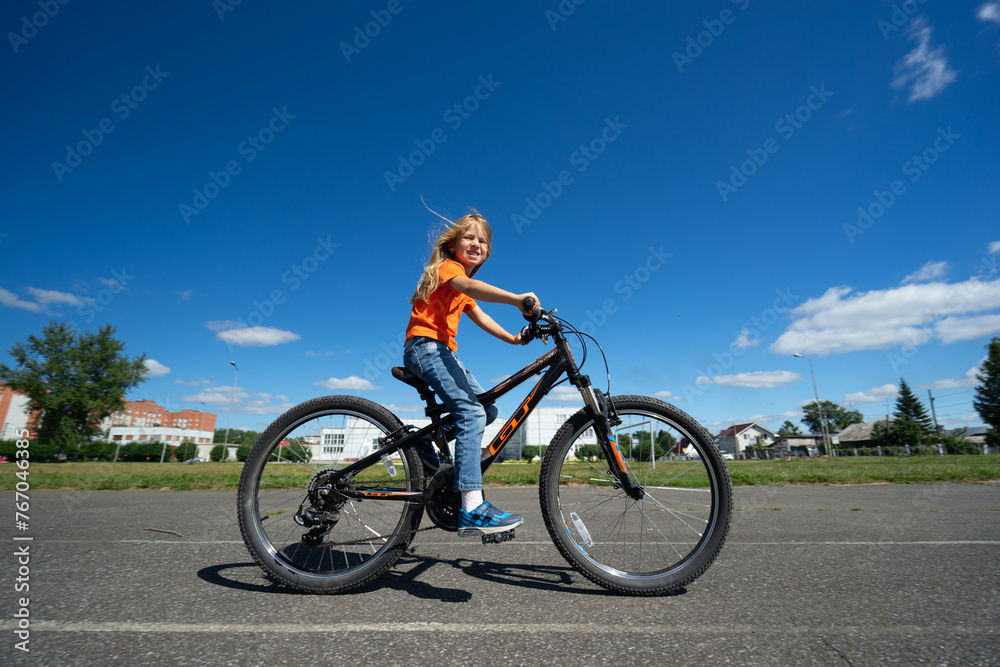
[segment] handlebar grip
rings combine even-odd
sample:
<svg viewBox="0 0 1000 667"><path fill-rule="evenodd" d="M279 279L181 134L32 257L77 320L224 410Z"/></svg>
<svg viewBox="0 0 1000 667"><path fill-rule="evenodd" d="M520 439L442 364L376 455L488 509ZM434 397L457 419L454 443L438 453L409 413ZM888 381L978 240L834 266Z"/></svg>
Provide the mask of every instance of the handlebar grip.
<svg viewBox="0 0 1000 667"><path fill-rule="evenodd" d="M536 300L532 297L525 297L522 302L522 314L525 319L532 323L537 322L541 314L541 310L532 314L525 314L525 311L529 313L536 307Z"/></svg>

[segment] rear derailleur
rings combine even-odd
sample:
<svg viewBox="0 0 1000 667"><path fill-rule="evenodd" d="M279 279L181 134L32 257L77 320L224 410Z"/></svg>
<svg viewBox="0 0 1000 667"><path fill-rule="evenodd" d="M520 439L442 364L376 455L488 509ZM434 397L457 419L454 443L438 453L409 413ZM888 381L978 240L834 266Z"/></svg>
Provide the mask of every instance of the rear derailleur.
<svg viewBox="0 0 1000 667"><path fill-rule="evenodd" d="M333 484L329 481L330 475L336 470L331 469L318 472L311 481L307 491L307 497L300 506L293 518L296 524L310 529L300 537L303 543L311 547L319 547L322 543L324 537L340 519L340 509L344 503L333 490Z"/></svg>

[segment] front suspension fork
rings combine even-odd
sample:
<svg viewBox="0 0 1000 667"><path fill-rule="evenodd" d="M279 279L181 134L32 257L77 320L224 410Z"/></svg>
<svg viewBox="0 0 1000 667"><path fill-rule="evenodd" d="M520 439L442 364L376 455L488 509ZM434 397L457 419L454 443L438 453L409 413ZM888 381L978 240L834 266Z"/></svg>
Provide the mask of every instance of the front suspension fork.
<svg viewBox="0 0 1000 667"><path fill-rule="evenodd" d="M605 459L609 465L609 470L617 482L616 486L622 488L625 493L634 500L638 500L644 497L644 489L629 476L627 465L621 453L617 440L611 430L612 422L621 423L614 411L609 395L605 397L598 391L591 388L588 376L581 376L581 381L580 389L586 403L594 413L594 426L598 441L605 455Z"/></svg>

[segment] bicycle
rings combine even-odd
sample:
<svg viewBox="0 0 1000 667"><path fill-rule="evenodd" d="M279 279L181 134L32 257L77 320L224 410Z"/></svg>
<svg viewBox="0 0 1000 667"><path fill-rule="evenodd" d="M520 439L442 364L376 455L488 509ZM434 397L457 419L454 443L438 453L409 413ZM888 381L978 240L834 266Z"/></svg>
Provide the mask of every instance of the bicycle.
<svg viewBox="0 0 1000 667"><path fill-rule="evenodd" d="M480 462L485 473L529 414L555 386L568 381L581 392L585 405L561 426L545 452L540 468L539 495L544 524L559 553L584 577L614 592L631 595L663 595L677 590L700 576L714 560L726 539L732 511L732 489L728 471L709 433L686 413L660 400L643 396L610 396L610 370L607 394L595 388L580 370L586 360L586 336L552 311L537 310L522 331L523 340L552 339L555 348L478 397L487 405L536 375L542 376L484 451ZM287 587L310 593L343 593L366 585L391 568L419 532L436 528L457 532L459 496L453 489L454 472L450 450L440 431L451 418L426 384L403 368L393 368L393 376L417 389L431 423L423 428L403 424L389 409L361 397L325 396L304 402L281 415L260 435L245 463L238 487L238 521L247 549L269 577ZM578 335L584 355L577 365L565 334ZM311 461L312 445L326 448L333 461ZM511 540L514 531L483 536L483 543ZM419 528L425 512L433 525Z"/></svg>

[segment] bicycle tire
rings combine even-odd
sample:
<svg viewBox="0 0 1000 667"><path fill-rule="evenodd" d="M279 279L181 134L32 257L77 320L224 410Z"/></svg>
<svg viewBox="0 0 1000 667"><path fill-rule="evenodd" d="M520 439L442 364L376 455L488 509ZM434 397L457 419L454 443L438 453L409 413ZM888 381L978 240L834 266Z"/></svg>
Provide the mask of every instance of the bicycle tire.
<svg viewBox="0 0 1000 667"><path fill-rule="evenodd" d="M728 471L709 433L686 413L662 401L644 396L622 396L611 399L622 423L613 430L633 480L643 486L645 497L635 501L616 485L605 462L576 461L576 448L595 440L592 412L586 407L575 414L558 430L545 454L540 473L540 502L546 528L560 553L581 574L598 585L622 594L646 596L670 594L694 580L710 566L727 538L732 509L732 488ZM678 446L693 447L694 459L677 459ZM669 460L663 450L673 452ZM670 433L673 441L660 433Z"/></svg>
<svg viewBox="0 0 1000 667"><path fill-rule="evenodd" d="M313 593L342 593L366 585L389 569L408 547L421 520L423 505L414 502L371 499L345 501L335 510L338 518L318 545L305 544L302 537L309 529L295 522L296 513L308 502L308 488L317 475L349 463L336 457L369 452L377 439L402 427L400 420L385 408L366 399L350 396L329 396L312 399L285 412L262 433L249 454L240 477L237 502L239 528L250 554L272 580L296 590ZM355 474L350 482L357 487L382 490L422 491L425 482L423 467L414 451L410 447ZM302 447L287 444L308 436L310 443L332 443L329 456L320 455L327 460L313 460Z"/></svg>

